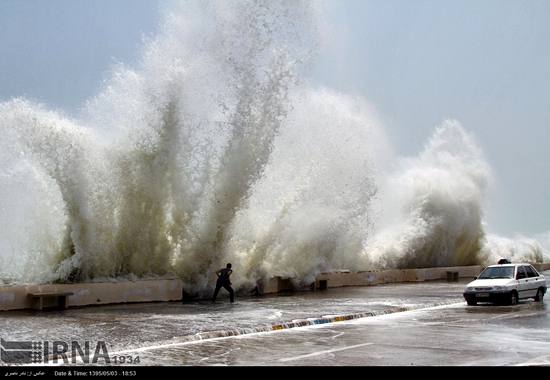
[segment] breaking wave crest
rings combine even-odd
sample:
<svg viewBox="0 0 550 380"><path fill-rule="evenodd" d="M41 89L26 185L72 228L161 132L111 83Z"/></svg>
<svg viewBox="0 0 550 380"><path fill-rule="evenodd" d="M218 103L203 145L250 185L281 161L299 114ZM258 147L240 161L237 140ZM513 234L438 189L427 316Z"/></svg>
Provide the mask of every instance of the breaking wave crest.
<svg viewBox="0 0 550 380"><path fill-rule="evenodd" d="M418 157L400 159L397 170L388 176L383 202L388 208L386 223L367 245L365 252L376 263L384 267L397 267L406 268L453 265L473 265L483 261L481 249L483 244L484 234L482 208L484 195L490 180L490 170L482 154L474 140L456 121L447 121L438 128Z"/></svg>

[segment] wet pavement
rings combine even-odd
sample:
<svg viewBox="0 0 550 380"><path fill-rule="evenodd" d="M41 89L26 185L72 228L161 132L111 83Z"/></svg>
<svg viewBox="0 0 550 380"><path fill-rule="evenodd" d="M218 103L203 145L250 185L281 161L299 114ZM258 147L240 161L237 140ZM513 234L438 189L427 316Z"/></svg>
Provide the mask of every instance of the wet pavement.
<svg viewBox="0 0 550 380"><path fill-rule="evenodd" d="M470 307L463 304L392 314L321 326L308 327L213 340L207 342L183 344L177 347L160 347L156 349L127 353L150 365L193 365L286 366L290 365L309 366L391 366L409 366L413 365L448 366L550 365L550 313L548 305L527 301L516 306L482 306Z"/></svg>
<svg viewBox="0 0 550 380"><path fill-rule="evenodd" d="M212 340L198 343L190 342L171 347L161 347L126 353L152 365L220 365L259 366L265 365L334 366L471 366L550 365L550 308L548 304L524 300L514 306L497 306L488 304L468 307L463 300L455 304L379 316L319 326L315 326ZM453 289L457 287L448 284L438 284L442 288ZM548 282L550 273L544 272ZM407 285L414 288L417 284Z"/></svg>
<svg viewBox="0 0 550 380"><path fill-rule="evenodd" d="M139 356L141 365L459 365L483 364L493 365L535 362L550 363L550 318L547 304L526 301L516 306L487 306L467 307L461 295L467 281L452 283L436 281L432 282L383 285L370 287L352 287L256 298L239 298L235 304L228 303L227 294L221 293L216 305L208 302L131 304L90 307L46 312L26 311L0 313L0 334L4 340L61 341L105 341L112 355ZM258 327L272 326L298 320L338 315L351 315L366 312L377 314L396 313L348 321L257 334ZM407 308L423 310L401 312ZM245 335L224 337L236 333ZM203 333L211 334L205 339Z"/></svg>

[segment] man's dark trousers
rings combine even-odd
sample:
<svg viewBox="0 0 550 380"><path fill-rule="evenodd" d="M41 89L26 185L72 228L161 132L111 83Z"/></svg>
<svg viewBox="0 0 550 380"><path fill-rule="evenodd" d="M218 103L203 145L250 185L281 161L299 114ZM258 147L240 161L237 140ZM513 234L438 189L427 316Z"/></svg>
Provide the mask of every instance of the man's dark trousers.
<svg viewBox="0 0 550 380"><path fill-rule="evenodd" d="M218 281L216 284L216 286L212 301L215 301L217 297L219 291L222 287L228 291L230 295L230 302L233 303L234 301L234 292L232 288L231 287L229 282L222 282Z"/></svg>

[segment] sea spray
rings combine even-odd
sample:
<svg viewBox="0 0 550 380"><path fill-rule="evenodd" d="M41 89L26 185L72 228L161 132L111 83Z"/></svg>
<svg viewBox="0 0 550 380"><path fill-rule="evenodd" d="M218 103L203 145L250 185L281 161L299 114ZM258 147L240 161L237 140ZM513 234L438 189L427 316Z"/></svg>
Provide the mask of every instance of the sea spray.
<svg viewBox="0 0 550 380"><path fill-rule="evenodd" d="M80 260L80 255L76 254L75 245L81 246L86 238L86 231L88 224L87 196L89 196L86 177L88 172L84 162L91 156L85 152L90 144L86 143L87 136L70 121L51 111L46 111L42 107L33 105L21 99L16 99L2 105L0 123L3 131L9 131L17 138L14 142L20 151L18 163L11 163L16 166L24 165L30 167L35 174L26 186L36 186L36 190L44 192L43 196L32 200L33 206L41 208L43 203L47 204L57 197L54 192L58 191L63 205L62 210L67 217L65 224L48 210L44 210L45 214L52 217L52 221L64 225L61 241L51 236L44 236L40 224L33 226L38 228L23 239L27 249L35 244L31 241L35 239L39 241L52 239L54 247L50 244L49 259L55 266L65 259L76 261ZM24 247L22 252L11 253L20 259L25 252ZM11 194L7 199L16 199L16 194ZM42 247L39 252L42 254L48 248ZM10 223L9 219L4 219L5 224ZM7 171L14 167L8 164ZM54 271L64 270L55 267ZM30 260L37 259L31 257L25 259Z"/></svg>
<svg viewBox="0 0 550 380"><path fill-rule="evenodd" d="M483 251L485 255L491 263L496 263L500 259L505 258L513 262L522 262L535 263L548 262L550 259L550 252L543 245L544 240L539 241L534 238L518 235L513 238L508 238L492 234L487 234L483 247Z"/></svg>
<svg viewBox="0 0 550 380"><path fill-rule="evenodd" d="M253 287L259 279L276 275L293 278L298 283L310 283L319 272L337 269L365 270L383 267L413 267L489 263L501 256L534 261L544 260L547 252L531 240L520 243L486 234L483 222L483 201L492 174L473 136L455 120L442 123L417 157L402 158L395 155L374 112L365 100L315 86L301 76L317 47L318 8L314 3L294 0L274 2L244 0L227 2L187 2L175 5L165 16L159 34L145 43L142 62L136 69L118 65L79 118L72 118L25 99L16 99L0 104L0 253L0 278L5 282L93 281L169 275L183 278L187 291L208 291L214 270L232 261L235 287Z"/></svg>
<svg viewBox="0 0 550 380"><path fill-rule="evenodd" d="M388 178L383 188L382 205L390 211L382 221L375 236L368 243L364 251L366 259L382 267L396 268L423 267L453 265L472 265L485 261L481 251L484 235L482 207L485 194L491 176L489 167L473 137L455 121L445 121L434 133L419 156L401 159L399 167Z"/></svg>
<svg viewBox="0 0 550 380"><path fill-rule="evenodd" d="M2 134L0 154L0 218L1 222L0 235L0 277L7 283L27 281L50 281L55 279L52 268L56 261L54 257L60 250L61 240L65 233L64 211L62 207L63 202L58 191L51 191L56 185L54 180L36 167L25 152L25 147L17 139L15 130L9 129L2 129ZM5 117L10 106L0 105L0 114Z"/></svg>
<svg viewBox="0 0 550 380"><path fill-rule="evenodd" d="M363 100L340 94L330 90L304 88L291 95L293 109L275 141L274 148L263 176L256 184L246 206L240 210L234 224L231 241L226 252L229 261L239 263L243 273L239 278L253 280L264 275L288 277L307 284L313 281L316 273L327 270L361 267L359 253L368 237L376 218L374 201L377 193L377 182L383 175L380 170L392 153L386 137L370 106Z"/></svg>
<svg viewBox="0 0 550 380"><path fill-rule="evenodd" d="M50 193L60 192L65 230L63 238L57 243L52 275L35 281L47 280L52 276L64 280L89 280L106 277L161 275L174 272L181 276L190 288L203 288L209 281L207 274L221 264L230 225L262 173L272 150L273 141L289 110L287 95L290 88L296 84L296 67L309 59L311 40L307 28L311 26L312 6L305 2L282 2L240 1L227 4L196 2L179 6L167 15L161 33L146 46L141 69L133 70L118 66L100 94L88 102L86 115L79 121L69 121L57 114L25 101L16 100L3 104L0 120L3 130L15 129L33 167L51 179L56 185L48 189ZM8 256L25 254L25 249L17 246Z"/></svg>

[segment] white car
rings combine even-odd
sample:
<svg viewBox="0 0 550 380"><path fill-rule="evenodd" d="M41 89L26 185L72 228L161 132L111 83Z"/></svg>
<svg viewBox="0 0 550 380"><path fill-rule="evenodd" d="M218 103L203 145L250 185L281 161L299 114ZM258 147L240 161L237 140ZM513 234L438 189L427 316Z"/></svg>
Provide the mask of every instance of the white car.
<svg viewBox="0 0 550 380"><path fill-rule="evenodd" d="M478 277L467 285L463 294L468 305L475 305L479 302L505 303L515 305L520 299L531 298L538 302L542 302L547 289L545 277L539 273L532 265L523 263L508 264L492 265L484 269Z"/></svg>

